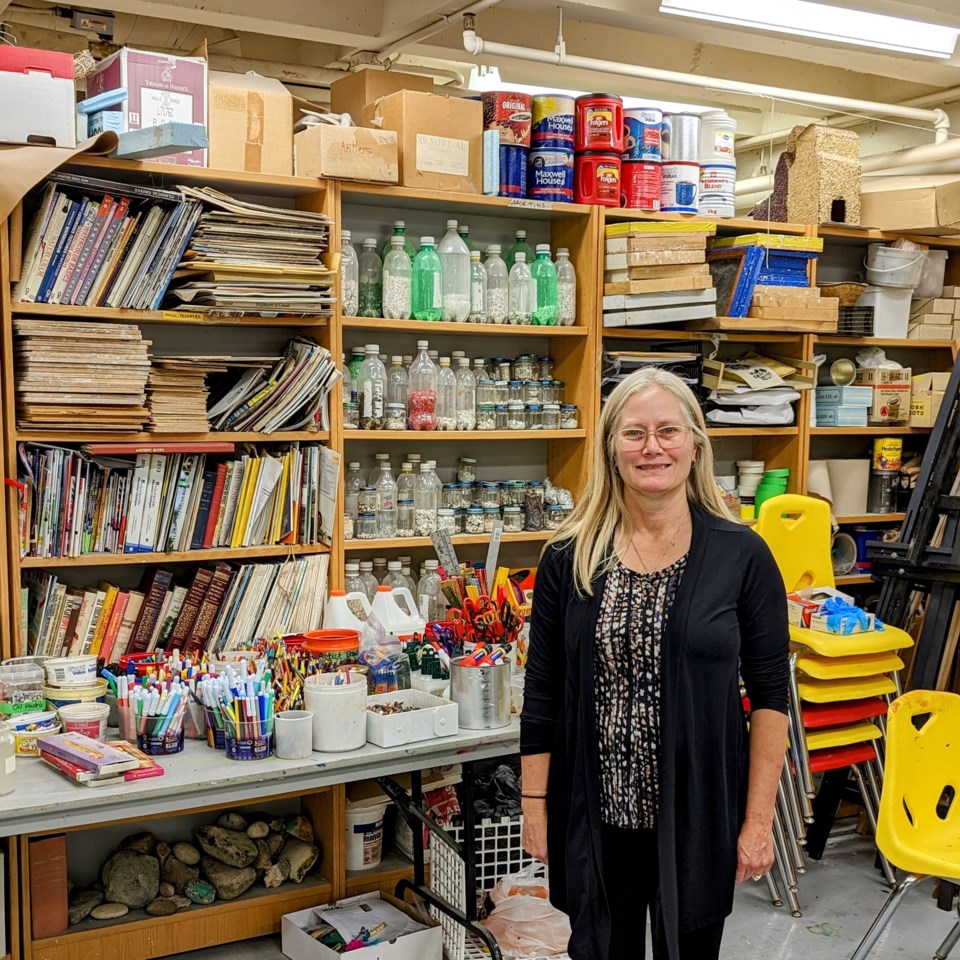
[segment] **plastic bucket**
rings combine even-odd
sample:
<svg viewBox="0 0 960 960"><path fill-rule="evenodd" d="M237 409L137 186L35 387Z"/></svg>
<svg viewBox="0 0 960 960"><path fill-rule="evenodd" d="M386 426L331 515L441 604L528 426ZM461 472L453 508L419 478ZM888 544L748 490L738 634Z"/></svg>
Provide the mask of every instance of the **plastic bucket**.
<svg viewBox="0 0 960 960"><path fill-rule="evenodd" d="M304 686L305 709L313 713L313 750L320 752L342 752L359 749L366 744L367 680L365 676L360 676L347 682L343 673L316 674L308 677Z"/></svg>
<svg viewBox="0 0 960 960"><path fill-rule="evenodd" d="M916 298L940 298L943 292L945 269L948 252L944 250L927 250L920 278L913 295Z"/></svg>
<svg viewBox="0 0 960 960"><path fill-rule="evenodd" d="M301 648L304 652L322 661L326 671L335 670L339 665L356 663L359 656L359 630L340 628L315 630L304 633L304 639Z"/></svg>
<svg viewBox="0 0 960 960"><path fill-rule="evenodd" d="M451 684L451 699L459 705L460 726L467 729L490 729L508 726L511 721L511 665L507 662L486 666L466 665L466 656L452 658L450 666Z"/></svg>
<svg viewBox="0 0 960 960"><path fill-rule="evenodd" d="M312 752L313 716L309 711L301 710L279 711L275 717L274 726L276 755L282 759L304 759L310 757Z"/></svg>
<svg viewBox="0 0 960 960"><path fill-rule="evenodd" d="M97 657L92 655L80 655L78 656L53 658L47 661L44 665L47 681L50 686L63 687L88 686L97 679Z"/></svg>
<svg viewBox="0 0 960 960"><path fill-rule="evenodd" d="M874 308L874 327L873 336L881 338L903 339L907 336L913 291L910 287L902 288L887 286L869 287L858 299L857 306L869 306Z"/></svg>
<svg viewBox="0 0 960 960"><path fill-rule="evenodd" d="M378 866L381 863L385 813L388 802L384 800L383 804L356 806L346 805L346 870L363 870Z"/></svg>
<svg viewBox="0 0 960 960"><path fill-rule="evenodd" d="M61 727L58 722L47 728L29 731L20 731L14 730L15 756L19 758L28 757L39 757L40 753L38 742L39 738L61 733Z"/></svg>
<svg viewBox="0 0 960 960"><path fill-rule="evenodd" d="M914 288L919 284L926 256L925 251L906 250L875 243L869 245L866 262L866 277L868 283L882 286L906 288Z"/></svg>
<svg viewBox="0 0 960 960"><path fill-rule="evenodd" d="M94 702L69 704L59 708L58 712L63 725L64 732L73 732L80 733L97 740L103 740L106 735L107 722L110 710L107 704Z"/></svg>
<svg viewBox="0 0 960 960"><path fill-rule="evenodd" d="M43 692L48 708L58 710L63 706L76 703L84 703L103 702L107 691L107 681L101 678L96 680L93 684L85 687L70 687L44 686Z"/></svg>

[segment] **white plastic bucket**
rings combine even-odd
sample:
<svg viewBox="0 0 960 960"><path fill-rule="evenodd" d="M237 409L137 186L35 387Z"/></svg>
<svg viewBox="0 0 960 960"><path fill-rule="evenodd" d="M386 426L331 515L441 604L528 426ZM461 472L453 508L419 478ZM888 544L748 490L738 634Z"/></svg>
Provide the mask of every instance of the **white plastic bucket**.
<svg viewBox="0 0 960 960"><path fill-rule="evenodd" d="M69 704L59 707L57 711L62 722L64 732L80 733L97 740L104 740L106 736L107 722L110 710L106 703L77 703Z"/></svg>
<svg viewBox="0 0 960 960"><path fill-rule="evenodd" d="M699 160L702 165L735 164L735 148L736 120L721 110L707 112L701 115L700 122L699 151Z"/></svg>
<svg viewBox="0 0 960 960"><path fill-rule="evenodd" d="M907 250L875 243L869 244L866 262L866 279L869 284L891 287L908 288L915 288L920 280L926 256L925 251ZM878 336L875 329L874 336Z"/></svg>
<svg viewBox="0 0 960 960"><path fill-rule="evenodd" d="M305 710L289 710L277 712L275 719L275 752L277 757L283 759L305 759L311 756L313 745L313 714Z"/></svg>
<svg viewBox="0 0 960 960"><path fill-rule="evenodd" d="M46 661L44 665L48 686L59 687L88 686L97 680L97 657L93 655L79 655L70 657L52 658Z"/></svg>
<svg viewBox="0 0 960 960"><path fill-rule="evenodd" d="M305 709L313 713L313 750L320 752L343 752L358 749L366 744L367 681L365 675L348 681L343 673L327 673L308 677L304 687Z"/></svg>
<svg viewBox="0 0 960 960"><path fill-rule="evenodd" d="M383 840L384 816L388 801L381 804L356 806L348 804L346 808L346 870L364 870L378 866L381 861Z"/></svg>
<svg viewBox="0 0 960 960"><path fill-rule="evenodd" d="M909 287L876 286L868 288L857 300L856 306L871 306L874 310L874 321L873 336L880 338L905 339L907 335L913 290Z"/></svg>
<svg viewBox="0 0 960 960"><path fill-rule="evenodd" d="M948 252L944 250L927 250L919 282L914 290L913 297L918 298L940 298L943 292L945 269Z"/></svg>

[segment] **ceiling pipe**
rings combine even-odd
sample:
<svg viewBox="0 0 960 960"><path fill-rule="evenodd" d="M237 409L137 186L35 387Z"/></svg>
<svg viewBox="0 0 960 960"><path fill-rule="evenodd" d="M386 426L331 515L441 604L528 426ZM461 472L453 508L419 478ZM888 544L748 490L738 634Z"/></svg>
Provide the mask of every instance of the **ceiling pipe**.
<svg viewBox="0 0 960 960"><path fill-rule="evenodd" d="M719 78L567 55L564 43L559 41L553 52L485 41L475 33L475 18L468 13L464 16L463 47L472 56L487 55L563 66L659 82L772 99L796 101L810 105L917 121L931 124L938 133L938 137L946 137L950 126L949 116L941 109L926 109L840 97L785 88L754 84Z"/></svg>

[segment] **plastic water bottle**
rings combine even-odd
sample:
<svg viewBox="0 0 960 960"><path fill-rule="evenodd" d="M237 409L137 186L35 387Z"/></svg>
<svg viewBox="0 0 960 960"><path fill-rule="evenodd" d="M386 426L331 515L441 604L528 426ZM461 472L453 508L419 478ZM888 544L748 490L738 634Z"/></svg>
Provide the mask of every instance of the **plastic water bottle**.
<svg viewBox="0 0 960 960"><path fill-rule="evenodd" d="M416 536L430 536L436 531L438 501L437 492L433 484L432 478L433 466L428 462L423 462L420 467L420 473L414 493L414 501L416 521Z"/></svg>
<svg viewBox="0 0 960 960"><path fill-rule="evenodd" d="M391 359L391 366L387 368L386 383L386 403L391 404L402 404L406 407L408 388L408 375L402 364L402 357L394 355Z"/></svg>
<svg viewBox="0 0 960 960"><path fill-rule="evenodd" d="M491 244L486 249L487 258L485 265L487 276L487 323L503 324L507 322L509 313L509 269L500 255L501 249L500 244Z"/></svg>
<svg viewBox="0 0 960 960"><path fill-rule="evenodd" d="M342 316L356 316L359 305L359 269L357 253L351 242L351 231L343 230L341 234L342 239L341 248L340 270L342 307Z"/></svg>
<svg viewBox="0 0 960 960"><path fill-rule="evenodd" d="M550 258L550 248L548 244L538 244L536 258L531 267L531 275L536 287L536 299L532 316L532 323L536 325L557 325L557 303L558 297L557 284L558 280L556 268Z"/></svg>
<svg viewBox="0 0 960 960"><path fill-rule="evenodd" d="M470 310L470 250L457 233L457 220L447 220L447 230L437 249L442 268L442 320L449 322L465 322L468 318Z"/></svg>
<svg viewBox="0 0 960 960"><path fill-rule="evenodd" d="M354 592L358 592L363 593L366 597L366 589L363 581L360 576L359 562L347 562L345 565L345 574L344 589L347 594Z"/></svg>
<svg viewBox="0 0 960 960"><path fill-rule="evenodd" d="M457 378L451 367L450 357L440 357L437 379L437 430L455 430L457 425L456 404Z"/></svg>
<svg viewBox="0 0 960 960"><path fill-rule="evenodd" d="M459 368L456 375L456 402L457 430L473 430L476 426L476 380L470 369L469 359L461 357L458 361Z"/></svg>
<svg viewBox="0 0 960 960"><path fill-rule="evenodd" d="M420 250L416 256L413 265L412 301L413 309L413 317L418 320L431 321L438 321L442 319L442 266L440 258L434 249L434 237L422 237Z"/></svg>
<svg viewBox="0 0 960 960"><path fill-rule="evenodd" d="M391 249L392 240L396 237L400 237L403 242L404 249L411 261L415 258L416 250L405 231L405 221L401 220L394 221L393 234L382 247L381 256L385 263L387 256Z"/></svg>
<svg viewBox="0 0 960 960"><path fill-rule="evenodd" d="M365 349L365 358L358 371L358 400L360 407L360 429L380 429L384 426L385 402L386 370L379 358L379 344L366 344Z"/></svg>
<svg viewBox="0 0 960 960"><path fill-rule="evenodd" d="M408 425L411 430L435 430L437 426L437 407L438 371L428 354L428 341L422 340L417 343L419 352L409 371L407 400L408 412Z"/></svg>
<svg viewBox="0 0 960 960"><path fill-rule="evenodd" d="M563 326L573 326L576 321L576 276L575 269L569 258L569 252L567 248L558 248L555 266L557 273L557 324Z"/></svg>
<svg viewBox="0 0 960 960"><path fill-rule="evenodd" d="M416 477L413 472L412 463L404 461L401 466L401 472L397 478L397 500L412 500L414 497L414 491L416 484Z"/></svg>
<svg viewBox="0 0 960 960"><path fill-rule="evenodd" d="M356 520L358 513L358 499L359 493L366 485L366 477L360 469L360 462L350 462L345 480L345 511Z"/></svg>
<svg viewBox="0 0 960 960"><path fill-rule="evenodd" d="M360 561L359 568L359 576L363 584L362 588L368 599L372 603L376 595L379 584L372 572L373 568L372 561Z"/></svg>
<svg viewBox="0 0 960 960"><path fill-rule="evenodd" d="M392 587L391 589L409 588L409 585L402 573L402 563L398 560L392 560L387 563L388 572L381 585Z"/></svg>
<svg viewBox="0 0 960 960"><path fill-rule="evenodd" d="M426 573L418 585L417 599L419 611L422 618L428 622L444 620L446 614L447 604L442 591L442 582L438 572L438 560L426 560Z"/></svg>
<svg viewBox="0 0 960 960"><path fill-rule="evenodd" d="M470 252L473 252L478 249L469 237L469 226L465 224L460 224L457 229L458 234L465 244Z"/></svg>
<svg viewBox="0 0 960 960"><path fill-rule="evenodd" d="M390 465L389 461L382 461L381 466L381 473L376 485L379 495L379 510L377 516L377 533L380 538L394 538L397 534L397 485L392 476Z"/></svg>
<svg viewBox="0 0 960 960"><path fill-rule="evenodd" d="M470 254L470 307L469 322L474 323L487 323L487 272L480 260L480 251L472 250Z"/></svg>
<svg viewBox="0 0 960 960"><path fill-rule="evenodd" d="M412 263L404 248L404 238L396 236L391 239L391 246L383 265L382 278L382 297L383 317L387 319L410 319L412 310Z"/></svg>
<svg viewBox="0 0 960 960"><path fill-rule="evenodd" d="M532 294L534 289L531 272L526 263L526 255L521 251L516 254L516 261L510 271L509 278L509 322L515 325L530 324L534 305Z"/></svg>
<svg viewBox="0 0 960 960"><path fill-rule="evenodd" d="M516 230L515 237L515 241L508 252L506 260L508 268L512 268L516 261L516 255L521 252L525 254L528 265L532 263L534 259L534 252L528 243L526 230Z"/></svg>
<svg viewBox="0 0 960 960"><path fill-rule="evenodd" d="M376 241L372 238L366 238L363 243L363 247L359 259L359 311L358 316L372 318L380 318L382 314L382 264L375 247Z"/></svg>

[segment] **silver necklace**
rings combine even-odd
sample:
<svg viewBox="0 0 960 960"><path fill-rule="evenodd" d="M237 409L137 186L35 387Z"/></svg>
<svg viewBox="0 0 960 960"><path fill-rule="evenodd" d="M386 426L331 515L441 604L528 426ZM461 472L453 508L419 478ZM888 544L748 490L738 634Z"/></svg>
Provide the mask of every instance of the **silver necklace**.
<svg viewBox="0 0 960 960"><path fill-rule="evenodd" d="M683 516L672 537L653 565L653 570L658 570L662 561L669 551L675 544L677 539L687 520L687 516ZM633 549L645 573L651 573L652 569L648 568L638 550L632 536L630 540L630 545Z"/></svg>

